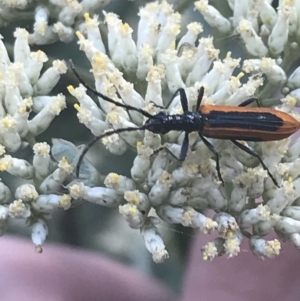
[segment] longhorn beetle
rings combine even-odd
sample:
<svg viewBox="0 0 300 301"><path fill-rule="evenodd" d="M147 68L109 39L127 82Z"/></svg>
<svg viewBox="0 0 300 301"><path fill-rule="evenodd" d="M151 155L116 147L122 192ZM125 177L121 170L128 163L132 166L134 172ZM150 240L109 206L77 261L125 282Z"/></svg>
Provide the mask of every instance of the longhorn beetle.
<svg viewBox="0 0 300 301"><path fill-rule="evenodd" d="M180 161L184 161L187 155L189 143L189 132L197 131L200 137L204 143L216 157L216 168L219 179L224 183L220 171L219 156L214 146L205 138L229 139L239 148L249 154L257 158L262 166L267 172L275 185L279 187L277 182L258 154L251 148L240 143L236 140L253 141L271 141L280 140L288 137L297 131L300 127L300 122L288 114L271 108L251 107L245 107L258 99L252 98L245 101L236 107L213 105L201 105L204 92L204 88L200 87L195 111L189 111L188 106L187 97L184 89L180 88L175 92L165 109L167 109L179 92L183 113L170 115L162 111L153 116L142 109L121 103L115 101L92 88L83 81L75 69L71 60L70 62L71 68L75 75L83 86L89 91L105 100L129 111L135 111L140 113L149 119L142 126L138 127L131 127L118 129L107 132L95 138L84 148L77 164L76 171L78 177L81 163L85 155L91 146L97 141L105 137L123 132L148 130L154 133L160 134L164 134L170 131L180 131L185 133L179 157L172 153L168 148L162 147L176 159Z"/></svg>

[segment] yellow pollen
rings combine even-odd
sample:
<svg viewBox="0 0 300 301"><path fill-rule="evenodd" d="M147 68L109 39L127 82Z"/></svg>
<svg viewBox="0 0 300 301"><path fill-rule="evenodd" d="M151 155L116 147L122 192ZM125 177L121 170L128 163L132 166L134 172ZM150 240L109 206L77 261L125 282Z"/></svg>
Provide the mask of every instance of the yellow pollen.
<svg viewBox="0 0 300 301"><path fill-rule="evenodd" d="M85 20L86 22L90 21L90 17L88 12L87 11L84 15Z"/></svg>
<svg viewBox="0 0 300 301"><path fill-rule="evenodd" d="M174 40L171 45L171 49L174 50L176 46L176 44Z"/></svg>
<svg viewBox="0 0 300 301"><path fill-rule="evenodd" d="M76 34L79 40L84 40L85 39L83 35L82 35L80 31L76 31Z"/></svg>
<svg viewBox="0 0 300 301"><path fill-rule="evenodd" d="M116 173L110 173L109 178L115 182L119 181L120 176Z"/></svg>
<svg viewBox="0 0 300 301"><path fill-rule="evenodd" d="M6 171L7 169L7 165L3 163L4 164L0 164L0 171Z"/></svg>
<svg viewBox="0 0 300 301"><path fill-rule="evenodd" d="M74 108L79 112L83 111L82 110L82 108L76 103L75 105L74 103Z"/></svg>
<svg viewBox="0 0 300 301"><path fill-rule="evenodd" d="M226 59L230 59L231 57L231 52L229 52L231 51L227 52L226 57Z"/></svg>
<svg viewBox="0 0 300 301"><path fill-rule="evenodd" d="M130 27L128 23L123 23L125 24L121 24L120 28L123 34L124 33L130 33L131 28Z"/></svg>
<svg viewBox="0 0 300 301"><path fill-rule="evenodd" d="M233 238L233 232L232 231L228 231L226 234L226 237L230 239L231 238Z"/></svg>
<svg viewBox="0 0 300 301"><path fill-rule="evenodd" d="M237 76L236 75L237 79L241 79L245 74L242 72L240 72Z"/></svg>
<svg viewBox="0 0 300 301"><path fill-rule="evenodd" d="M61 163L65 164L68 163L68 162L65 156L63 156L61 160Z"/></svg>
<svg viewBox="0 0 300 301"><path fill-rule="evenodd" d="M131 206L131 207L129 211L130 216L131 215L135 215L137 213L137 209L136 206Z"/></svg>
<svg viewBox="0 0 300 301"><path fill-rule="evenodd" d="M71 93L75 90L73 86L72 85L68 85L70 86L67 86L68 91Z"/></svg>

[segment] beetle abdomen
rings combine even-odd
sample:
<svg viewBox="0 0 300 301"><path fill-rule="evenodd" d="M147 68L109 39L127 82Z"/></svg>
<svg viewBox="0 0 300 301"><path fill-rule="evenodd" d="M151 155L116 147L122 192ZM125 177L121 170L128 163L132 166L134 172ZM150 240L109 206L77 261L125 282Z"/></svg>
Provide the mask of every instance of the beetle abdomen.
<svg viewBox="0 0 300 301"><path fill-rule="evenodd" d="M205 120L202 134L207 137L222 139L229 139L251 141L267 141L280 140L288 137L297 131L300 127L300 123L294 118L287 113L266 108L240 107L215 106L211 105L204 105L200 107L199 113L202 114Z"/></svg>

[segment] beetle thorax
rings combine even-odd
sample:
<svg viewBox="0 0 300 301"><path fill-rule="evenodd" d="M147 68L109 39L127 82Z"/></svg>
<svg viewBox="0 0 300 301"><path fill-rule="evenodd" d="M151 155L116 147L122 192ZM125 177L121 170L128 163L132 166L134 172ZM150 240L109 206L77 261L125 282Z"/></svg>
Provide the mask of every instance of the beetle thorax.
<svg viewBox="0 0 300 301"><path fill-rule="evenodd" d="M192 112L188 111L183 114L177 114L171 115L161 112L156 115L152 118L148 119L144 125L146 129L154 133L164 134L170 131L182 131L189 132L198 131L202 129L202 116L196 112Z"/></svg>

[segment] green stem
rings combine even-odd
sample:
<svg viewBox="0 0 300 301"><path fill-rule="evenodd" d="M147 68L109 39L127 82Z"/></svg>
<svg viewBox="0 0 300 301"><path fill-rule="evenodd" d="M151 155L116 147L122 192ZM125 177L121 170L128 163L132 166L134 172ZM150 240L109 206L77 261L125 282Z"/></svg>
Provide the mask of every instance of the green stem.
<svg viewBox="0 0 300 301"><path fill-rule="evenodd" d="M35 137L31 136L32 135L27 135L25 138L25 139L29 144L31 147L32 149L35 143L36 145L36 142Z"/></svg>
<svg viewBox="0 0 300 301"><path fill-rule="evenodd" d="M261 102L262 103L265 98L269 97L271 93L275 87L274 85L269 82L263 87L263 88L261 92L259 93L258 98Z"/></svg>
<svg viewBox="0 0 300 301"><path fill-rule="evenodd" d="M262 107L266 107L268 108L276 105L280 105L281 103L280 99L278 98L269 98L265 99L260 99L260 104L261 102Z"/></svg>
<svg viewBox="0 0 300 301"><path fill-rule="evenodd" d="M289 70L294 62L300 58L300 56L299 51L291 48L290 45L291 44L287 44L284 50L284 57L281 66L282 69L286 71L290 71Z"/></svg>

